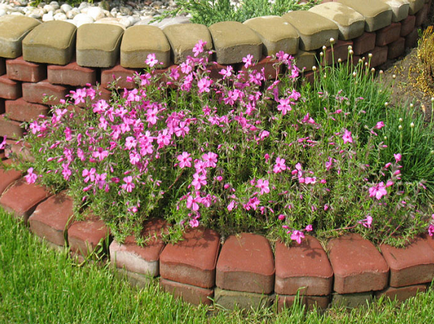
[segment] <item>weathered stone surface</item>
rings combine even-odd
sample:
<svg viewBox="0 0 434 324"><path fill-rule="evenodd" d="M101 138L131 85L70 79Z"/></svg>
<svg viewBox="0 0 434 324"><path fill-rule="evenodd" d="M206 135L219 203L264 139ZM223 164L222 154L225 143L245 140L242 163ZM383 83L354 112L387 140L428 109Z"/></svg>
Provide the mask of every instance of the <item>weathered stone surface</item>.
<svg viewBox="0 0 434 324"><path fill-rule="evenodd" d="M1 115L0 116L0 136L5 136L9 139L18 139L22 137L23 135L23 130L20 125L20 123L9 119L5 118L5 114Z"/></svg>
<svg viewBox="0 0 434 324"><path fill-rule="evenodd" d="M419 293L427 292L426 291L427 287L424 285L412 285L414 286L409 286L397 288L393 287L389 287L382 291L380 291L375 294L377 298L384 296L390 298L391 300L395 300L402 302L409 298L414 297Z"/></svg>
<svg viewBox="0 0 434 324"><path fill-rule="evenodd" d="M0 199L0 205L7 211L13 213L15 217L21 219L26 222L37 206L40 203L50 196L50 194L44 187L33 184L29 184L23 179L16 181L12 186L10 186L6 192L4 192Z"/></svg>
<svg viewBox="0 0 434 324"><path fill-rule="evenodd" d="M242 292L249 292L261 294L269 294L273 291L275 270L273 256L268 240L264 236L247 233L243 233L235 236L230 236L223 245L217 264L216 279L216 283L217 287L227 290L234 290Z"/></svg>
<svg viewBox="0 0 434 324"><path fill-rule="evenodd" d="M409 15L408 17L401 22L401 32L400 36L404 37L411 33L414 29L416 20L416 17L413 15Z"/></svg>
<svg viewBox="0 0 434 324"><path fill-rule="evenodd" d="M115 65L119 57L119 50L124 29L118 26L106 24L84 24L77 29L76 61L79 66L88 67L99 67L108 68ZM100 36L104 34L104 38Z"/></svg>
<svg viewBox="0 0 434 324"><path fill-rule="evenodd" d="M401 28L401 24L399 23L393 23L388 26L377 31L376 41L376 45L379 46L384 46L389 44L399 39L400 38Z"/></svg>
<svg viewBox="0 0 434 324"><path fill-rule="evenodd" d="M215 284L215 278L217 258L220 246L220 237L215 231L208 229L190 229L183 236L184 240L174 244L167 244L160 256L160 273L162 278L186 284L188 284L204 288L212 288Z"/></svg>
<svg viewBox="0 0 434 324"><path fill-rule="evenodd" d="M409 4L408 0L379 0L386 4L391 8L392 12L392 22L398 22L403 20L408 16L409 10Z"/></svg>
<svg viewBox="0 0 434 324"><path fill-rule="evenodd" d="M47 66L47 79L49 83L55 84L72 86L79 87L83 87L87 84L96 85L96 69L91 68L81 67L74 61L64 66L55 65L51 65Z"/></svg>
<svg viewBox="0 0 434 324"><path fill-rule="evenodd" d="M199 40L206 42L205 49L207 52L213 48L213 43L210 32L206 26L199 24L177 24L175 25L170 25L163 29L163 31L167 38L170 44L171 48L172 61L176 64L180 64L186 60L188 56L193 56L193 47L197 44Z"/></svg>
<svg viewBox="0 0 434 324"><path fill-rule="evenodd" d="M21 95L22 91L21 90L21 84L22 83L11 80L6 76L8 75L4 75L0 76L0 98L9 99L18 99Z"/></svg>
<svg viewBox="0 0 434 324"><path fill-rule="evenodd" d="M64 246L65 240L65 233L67 230L67 226L73 216L73 199L64 192L62 192L49 198L40 204L29 218L30 229L33 233L46 240L59 246Z"/></svg>
<svg viewBox="0 0 434 324"><path fill-rule="evenodd" d="M121 279L126 278L131 285L140 288L144 288L148 286L153 282L153 276L147 275L126 270L122 268L116 268L116 276Z"/></svg>
<svg viewBox="0 0 434 324"><path fill-rule="evenodd" d="M32 30L23 40L23 56L24 60L32 62L63 65L68 64L71 60L75 49L76 27L72 24L62 21L50 21L39 25Z"/></svg>
<svg viewBox="0 0 434 324"><path fill-rule="evenodd" d="M387 26L391 23L392 19L392 9L388 5L381 1L375 0L366 0L362 1L356 0L338 0L336 1L352 8L364 16L366 22L365 27L365 31L372 32Z"/></svg>
<svg viewBox="0 0 434 324"><path fill-rule="evenodd" d="M393 287L399 287L431 282L434 277L434 251L429 245L426 239L418 238L406 248L397 248L387 245L381 245L380 248L383 255L390 268L390 281L389 285Z"/></svg>
<svg viewBox="0 0 434 324"><path fill-rule="evenodd" d="M31 82L37 82L42 80L46 78L46 67L44 64L40 64L28 62L25 61L22 56L15 59L11 59L6 61L6 65L7 75L9 79L18 81Z"/></svg>
<svg viewBox="0 0 434 324"><path fill-rule="evenodd" d="M116 65L112 68L106 69L101 69L101 86L107 88L112 85L113 81L117 80L116 87L120 89L125 89L132 90L136 85L134 81L130 82L127 78L133 78L138 72L138 70L134 69L125 68L120 65Z"/></svg>
<svg viewBox="0 0 434 324"><path fill-rule="evenodd" d="M300 49L307 51L315 50L324 46L329 46L331 37L337 41L339 32L338 26L332 21L313 12L307 11L294 11L281 16L295 27L300 37ZM305 23L309 20L309 24Z"/></svg>
<svg viewBox="0 0 434 324"><path fill-rule="evenodd" d="M307 72L312 70L312 67L317 65L316 56L316 52L312 51L308 52L300 50L296 56L295 57L296 66L302 71Z"/></svg>
<svg viewBox="0 0 434 324"><path fill-rule="evenodd" d="M215 288L215 293L214 299L215 303L227 309L232 309L236 306L241 309L258 309L270 306L274 300L274 296L248 292L234 291Z"/></svg>
<svg viewBox="0 0 434 324"><path fill-rule="evenodd" d="M63 100L68 93L69 95L69 90L67 87L59 85L54 85L45 80L39 82L35 83L23 83L22 85L23 99L28 102L51 105L55 105L59 103L62 98Z"/></svg>
<svg viewBox="0 0 434 324"><path fill-rule="evenodd" d="M16 58L22 55L22 41L27 34L34 28L41 23L37 20L29 17L12 15L6 15L0 18L0 56L4 58Z"/></svg>
<svg viewBox="0 0 434 324"><path fill-rule="evenodd" d="M244 22L244 23L258 35L263 44L262 50L262 54L266 56L276 55L280 50L288 54L295 54L298 52L299 44L299 37L296 29L280 16L265 16L250 19Z"/></svg>
<svg viewBox="0 0 434 324"><path fill-rule="evenodd" d="M98 219L94 217L94 218L88 220L80 221L75 221L68 229L68 241L72 252L86 257L87 256L94 252L99 252L96 250L99 245L104 243L109 237L109 231L103 221Z"/></svg>
<svg viewBox="0 0 434 324"><path fill-rule="evenodd" d="M170 65L170 45L165 35L161 29L154 26L138 25L127 29L124 34L120 49L120 63L123 67L130 68L144 68L148 65L145 62L149 54L155 54L156 59L159 61L158 67L164 68Z"/></svg>
<svg viewBox="0 0 434 324"><path fill-rule="evenodd" d="M121 244L115 241L110 244L110 258L117 268L123 268L127 271L156 277L159 273L159 262L160 254L164 247L165 246L161 238L160 234L166 225L165 221L161 219L154 219L147 222L144 227L143 236L146 240L149 237L154 236L142 247L136 244L134 236L130 236L126 238L124 243Z"/></svg>
<svg viewBox="0 0 434 324"><path fill-rule="evenodd" d="M343 294L333 294L332 301L332 305L340 306L344 306L350 308L352 308L365 305L373 300L373 293L371 292L363 292L365 293Z"/></svg>
<svg viewBox="0 0 434 324"><path fill-rule="evenodd" d="M5 102L6 108L6 113L9 118L16 121L22 121L29 122L37 119L40 115L44 115L44 116L48 115L49 107L45 105L36 104L32 103L26 101L20 98L16 100L9 100Z"/></svg>
<svg viewBox="0 0 434 324"><path fill-rule="evenodd" d="M0 166L0 197L3 193L9 186L22 177L22 176L21 172L12 169L8 170L6 170ZM10 160L5 160L1 162L7 164L5 165L9 165L13 162Z"/></svg>
<svg viewBox="0 0 434 324"><path fill-rule="evenodd" d="M323 310L327 308L330 302L330 296L310 296L300 295L298 302L305 306L307 310L312 310L315 308L323 309ZM285 307L289 308L295 304L297 296L295 295L290 296L286 295L279 295L276 297L278 306L277 307L278 311L281 311Z"/></svg>
<svg viewBox="0 0 434 324"><path fill-rule="evenodd" d="M210 298L212 298L214 294L214 289L208 289L186 284L168 280L160 277L160 284L163 290L167 292L170 292L176 297L182 298L185 301L192 304L197 305L202 304L209 305L213 304Z"/></svg>
<svg viewBox="0 0 434 324"><path fill-rule="evenodd" d="M328 2L313 7L308 11L315 13L333 21L337 25L339 29L339 39L345 40L349 40L360 36L363 34L365 26L365 18L359 13L355 10L349 7L337 2Z"/></svg>
<svg viewBox="0 0 434 324"><path fill-rule="evenodd" d="M275 291L277 294L290 295L295 295L299 292L304 295L331 295L333 278L333 272L326 253L317 239L311 236L307 236L300 245L294 245L288 248L281 242L276 243L275 254L275 265L276 269L275 286Z"/></svg>
<svg viewBox="0 0 434 324"><path fill-rule="evenodd" d="M349 234L336 239L333 239L328 243L329 257L334 273L334 290L339 294L347 294L381 290L385 288L388 282L389 274L389 267L382 256L371 242L363 238L357 234Z"/></svg>
<svg viewBox="0 0 434 324"><path fill-rule="evenodd" d="M412 15L416 14L418 11L422 9L425 3L425 0L408 0L409 4L409 14Z"/></svg>
<svg viewBox="0 0 434 324"><path fill-rule="evenodd" d="M230 64L241 63L243 58L252 55L254 61L260 60L262 53L262 44L261 40L255 32L247 26L235 21L226 21L224 22L219 22L212 25L209 28L213 41L216 54L216 61L220 64Z"/></svg>

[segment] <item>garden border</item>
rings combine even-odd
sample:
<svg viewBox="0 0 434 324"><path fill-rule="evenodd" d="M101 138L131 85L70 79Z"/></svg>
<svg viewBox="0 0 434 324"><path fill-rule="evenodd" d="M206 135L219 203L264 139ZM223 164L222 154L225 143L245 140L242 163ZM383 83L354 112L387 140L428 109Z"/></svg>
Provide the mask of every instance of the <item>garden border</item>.
<svg viewBox="0 0 434 324"><path fill-rule="evenodd" d="M108 251L116 266L137 284L147 284L149 277L160 276L161 287L194 304L202 303L211 304L211 298L224 307L231 308L236 301L241 307L268 305L276 299L279 308L293 303L297 294L302 295L304 304L310 308L315 304L325 309L330 303L343 303L349 306L364 304L375 296L383 295L402 300L415 295L417 291L425 291L434 277L434 238L421 236L405 249L396 249L385 245L379 247L381 253L368 241L354 234L333 240L324 248L314 237L309 237L301 245L288 248L277 242L274 255L269 243L263 236L246 233L231 237L221 246L219 234L209 230L196 229L186 232L184 242L166 246L158 238L146 247L138 247L131 236L123 245L112 241ZM23 135L20 122L27 122L41 114L48 114L50 104L55 104L73 88L100 83L103 96L110 96L107 85L121 76L119 87L130 89L134 86L125 79L142 67L131 67L129 62L143 61L149 53L155 53L164 66L161 72L173 67L172 62L179 64L192 50L197 41L209 36L208 49L215 50L218 63L210 66L213 77L218 78L220 69L230 63L238 70L242 68L241 58L254 51L260 67L265 67L269 79L274 77L271 69L273 62L262 54L276 52L294 38L288 31L285 42L274 41L269 31L249 29L248 24L231 24L227 22L209 27L188 25L173 26L164 32L149 28L149 38L137 41L137 35L130 39L131 45L123 48L121 38L126 33L117 26L86 25L76 30L61 24L27 22L19 34L6 34L16 22L0 20L0 43L3 49L0 59L0 135L8 138L6 152L0 152L2 160L12 151L30 158L15 141ZM73 252L86 256L97 249L103 241L109 239L109 231L100 220L72 221L72 200L63 194L52 196L43 188L23 181L21 172L0 170L0 205L28 223L32 232L59 247L67 244ZM296 57L304 68L304 77L311 81L314 73L311 69L332 34L337 41L334 45L335 59L346 59L349 45L353 49L356 59L365 57L374 68L404 54L406 48L416 45L418 36L417 29L426 21L432 1L413 0L409 16L398 12L385 17L364 17L364 33L355 38L339 39L336 27L324 31L324 24L317 24L313 32L298 26ZM162 220L153 220L147 228L153 232L164 226ZM101 33L115 31L107 42L101 42ZM51 37L40 37L58 28L63 30L61 37L55 33ZM43 101L44 95L58 97L47 103ZM190 28L190 38L185 38L185 28ZM327 46L325 57L330 58L331 49ZM356 0L340 0L347 5ZM232 32L235 27L240 28L240 33ZM376 3L384 3L388 1L370 0ZM224 37L217 37L218 33L226 33Z"/></svg>

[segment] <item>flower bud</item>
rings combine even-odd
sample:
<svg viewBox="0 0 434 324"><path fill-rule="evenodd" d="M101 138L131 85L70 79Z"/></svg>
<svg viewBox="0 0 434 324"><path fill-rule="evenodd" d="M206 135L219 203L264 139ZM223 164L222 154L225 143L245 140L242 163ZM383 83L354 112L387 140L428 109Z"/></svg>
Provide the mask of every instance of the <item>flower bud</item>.
<svg viewBox="0 0 434 324"><path fill-rule="evenodd" d="M403 119L401 118L399 118L399 122L402 123Z"/></svg>
<svg viewBox="0 0 434 324"><path fill-rule="evenodd" d="M411 122L410 127L413 128L414 128L414 124L415 123Z"/></svg>
<svg viewBox="0 0 434 324"><path fill-rule="evenodd" d="M386 108L388 106L388 102L386 102L384 104Z"/></svg>
<svg viewBox="0 0 434 324"><path fill-rule="evenodd" d="M335 43L335 39L334 38L330 38L330 43L333 44Z"/></svg>
<svg viewBox="0 0 434 324"><path fill-rule="evenodd" d="M399 125L398 128L400 130L402 130L402 125Z"/></svg>
<svg viewBox="0 0 434 324"><path fill-rule="evenodd" d="M372 56L372 53L369 53L368 56L370 58L372 58L373 54Z"/></svg>

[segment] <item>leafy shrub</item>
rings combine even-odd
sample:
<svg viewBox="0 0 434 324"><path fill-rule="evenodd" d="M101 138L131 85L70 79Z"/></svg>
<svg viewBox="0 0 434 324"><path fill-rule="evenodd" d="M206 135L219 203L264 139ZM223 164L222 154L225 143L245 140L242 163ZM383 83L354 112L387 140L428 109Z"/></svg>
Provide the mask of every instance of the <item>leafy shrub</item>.
<svg viewBox="0 0 434 324"><path fill-rule="evenodd" d="M172 223L174 231L179 234L185 227L207 226L217 229L223 236L243 231L252 231L288 241L302 241L306 231L315 230L319 236L335 235L350 230L359 232L375 241L392 241L397 236L405 239L428 228L429 209L421 207L421 186L413 186L401 181L403 152L395 151L390 159L384 160L386 147L376 132L385 128L385 122L378 118L384 110L382 91L362 62L356 67L342 66L334 72L322 66L313 90L306 84L299 93L295 87L299 72L289 55L279 52L276 59L276 68L283 73L270 82L266 82L264 71L255 66L250 55L243 59L244 69L236 73L230 66L221 70L222 79L215 81L209 75L207 53L203 53L204 42L199 42L194 49L195 56L164 74L154 72L158 62L151 53L146 61L150 70L134 77L137 87L132 90L117 91L115 82L110 102L99 99L97 91L91 88L77 89L64 104L53 108L51 117L32 122L25 140L30 143L36 160L29 169L26 177L29 182L39 181L58 190L69 188L78 211L88 208L102 217L119 241L131 233L139 234L146 219L153 216L163 217ZM84 102L87 106L84 110L67 108ZM340 69L354 69L348 78ZM372 95L370 100L362 97Z"/></svg>

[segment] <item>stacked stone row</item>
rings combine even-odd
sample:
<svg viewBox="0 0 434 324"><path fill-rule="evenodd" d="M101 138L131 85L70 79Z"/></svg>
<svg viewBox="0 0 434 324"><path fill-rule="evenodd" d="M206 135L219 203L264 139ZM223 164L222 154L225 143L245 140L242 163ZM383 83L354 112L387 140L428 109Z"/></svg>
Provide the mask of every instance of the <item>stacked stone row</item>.
<svg viewBox="0 0 434 324"><path fill-rule="evenodd" d="M28 224L32 232L46 241L51 246L62 249L68 246L73 255L84 259L100 253L107 246L112 265L135 285L144 286L158 276L161 288L193 304L217 304L227 308L239 307L244 308L269 306L277 302L277 309L292 305L299 296L308 309L314 307L326 308L332 303L351 307L362 305L376 297L386 296L401 301L425 291L434 278L434 238L428 236L416 238L410 245L402 249L383 244L378 249L370 242L357 234L351 234L331 240L323 245L315 238L309 235L300 245L294 244L289 247L280 242L275 243L274 253L268 240L261 235L245 233L228 237L223 243L219 234L212 230L201 228L188 230L179 243L165 245L161 236L170 226L162 219L151 219L144 225L143 238L152 238L143 246L137 245L134 237L129 235L123 243L111 240L109 231L102 221L94 216L79 221L74 218L72 200L65 192L52 196L44 187L24 182L21 172L0 170L0 206Z"/></svg>
<svg viewBox="0 0 434 324"><path fill-rule="evenodd" d="M0 136L7 136L9 150L24 154L22 148L15 141L23 136L22 122L28 122L40 115L48 114L49 106L57 103L68 94L71 89L89 84L93 85L100 84L103 98L109 98L108 86L115 78L122 77L119 87L130 88L134 85L126 83L125 78L146 67L145 60L153 52L161 63L159 70L164 71L178 65L193 53L192 49L199 40L207 41L206 49L216 51L211 60L217 62L211 68L213 77L219 77L218 71L229 63L239 70L243 58L249 54L259 61L258 68L265 67L268 78L274 78L272 61L267 57L281 51L294 55L307 80L313 80L312 68L319 60L332 64L330 39L337 41L333 46L335 62L339 59L345 61L348 57L348 46L352 46L354 62L364 57L371 67L377 67L389 60L404 54L406 48L417 44L418 28L426 21L432 0L340 0L336 2L325 2L306 11L289 12L281 17L274 16L254 18L242 23L226 21L208 27L196 24L177 24L161 29L155 26L136 26L126 29L115 25L101 24L86 24L77 28L73 25L62 21L41 22L29 17L11 15L0 17Z"/></svg>

